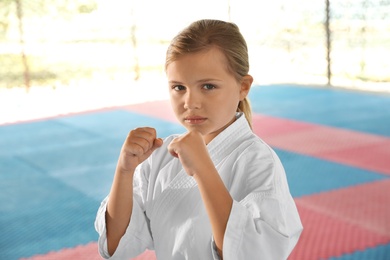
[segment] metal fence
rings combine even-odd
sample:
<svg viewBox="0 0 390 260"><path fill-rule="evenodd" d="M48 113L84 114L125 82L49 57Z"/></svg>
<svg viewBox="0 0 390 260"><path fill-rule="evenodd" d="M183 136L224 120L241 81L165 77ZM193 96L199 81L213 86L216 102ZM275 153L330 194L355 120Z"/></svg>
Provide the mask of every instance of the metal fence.
<svg viewBox="0 0 390 260"><path fill-rule="evenodd" d="M55 88L66 85L93 84L104 79L123 83L156 74L163 74L163 66L166 47L172 37L192 20L203 18L212 18L230 20L238 24L248 42L251 60L251 71L258 83L280 82L341 85L355 86L365 84L371 89L378 85L385 86L390 92L390 0L328 0L317 1L309 0L241 1L237 0L195 1L191 2L170 0L161 1L91 0L70 1L66 0L0 0L0 88L22 87L28 89L32 87L47 86Z"/></svg>

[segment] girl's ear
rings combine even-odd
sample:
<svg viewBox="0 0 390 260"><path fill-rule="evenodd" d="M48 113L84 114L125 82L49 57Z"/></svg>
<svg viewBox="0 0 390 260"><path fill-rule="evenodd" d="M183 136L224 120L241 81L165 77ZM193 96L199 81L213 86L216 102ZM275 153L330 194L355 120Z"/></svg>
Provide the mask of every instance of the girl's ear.
<svg viewBox="0 0 390 260"><path fill-rule="evenodd" d="M246 75L242 78L240 88L240 100L244 100L247 96L252 85L253 81L253 77L250 75Z"/></svg>

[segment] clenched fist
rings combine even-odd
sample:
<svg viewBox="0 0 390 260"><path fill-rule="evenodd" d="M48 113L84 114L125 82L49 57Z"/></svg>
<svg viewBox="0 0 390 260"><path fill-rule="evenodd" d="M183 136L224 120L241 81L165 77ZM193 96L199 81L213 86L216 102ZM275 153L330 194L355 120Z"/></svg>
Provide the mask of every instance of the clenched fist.
<svg viewBox="0 0 390 260"><path fill-rule="evenodd" d="M208 167L214 167L208 152L207 147L200 132L192 131L187 133L172 140L168 147L168 151L172 154L170 155L177 157L181 162L188 175L192 176L203 173L207 171Z"/></svg>
<svg viewBox="0 0 390 260"><path fill-rule="evenodd" d="M162 139L157 137L156 131L154 128L146 127L138 128L131 131L128 135L122 147L117 167L122 171L127 172L134 173L135 168L152 154L153 151L160 147L163 143Z"/></svg>

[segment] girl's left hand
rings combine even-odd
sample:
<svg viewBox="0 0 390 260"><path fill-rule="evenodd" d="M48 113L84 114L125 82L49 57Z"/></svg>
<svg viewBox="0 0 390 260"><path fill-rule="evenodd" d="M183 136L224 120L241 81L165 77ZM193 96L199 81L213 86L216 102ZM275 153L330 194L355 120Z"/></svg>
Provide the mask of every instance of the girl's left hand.
<svg viewBox="0 0 390 260"><path fill-rule="evenodd" d="M210 157L205 143L201 134L195 131L191 131L181 136L176 138L169 144L168 149L172 156L179 158L184 168L188 175L193 176L196 174L200 174L206 171L207 167L213 164Z"/></svg>

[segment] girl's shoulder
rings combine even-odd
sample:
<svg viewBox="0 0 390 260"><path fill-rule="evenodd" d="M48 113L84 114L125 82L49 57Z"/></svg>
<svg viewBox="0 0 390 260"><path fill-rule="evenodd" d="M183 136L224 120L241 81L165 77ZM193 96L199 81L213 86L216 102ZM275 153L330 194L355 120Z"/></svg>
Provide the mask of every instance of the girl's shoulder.
<svg viewBox="0 0 390 260"><path fill-rule="evenodd" d="M237 158L237 163L243 163L249 167L253 166L255 168L260 166L258 165L269 165L266 167L271 168L281 168L281 162L279 157L272 147L266 143L263 139L258 136L254 134L249 138L247 139L240 152L239 158Z"/></svg>
<svg viewBox="0 0 390 260"><path fill-rule="evenodd" d="M246 143L245 148L245 152L248 153L260 155L265 156L274 156L274 152L272 148L260 137L254 133L252 133L246 138L245 143Z"/></svg>

